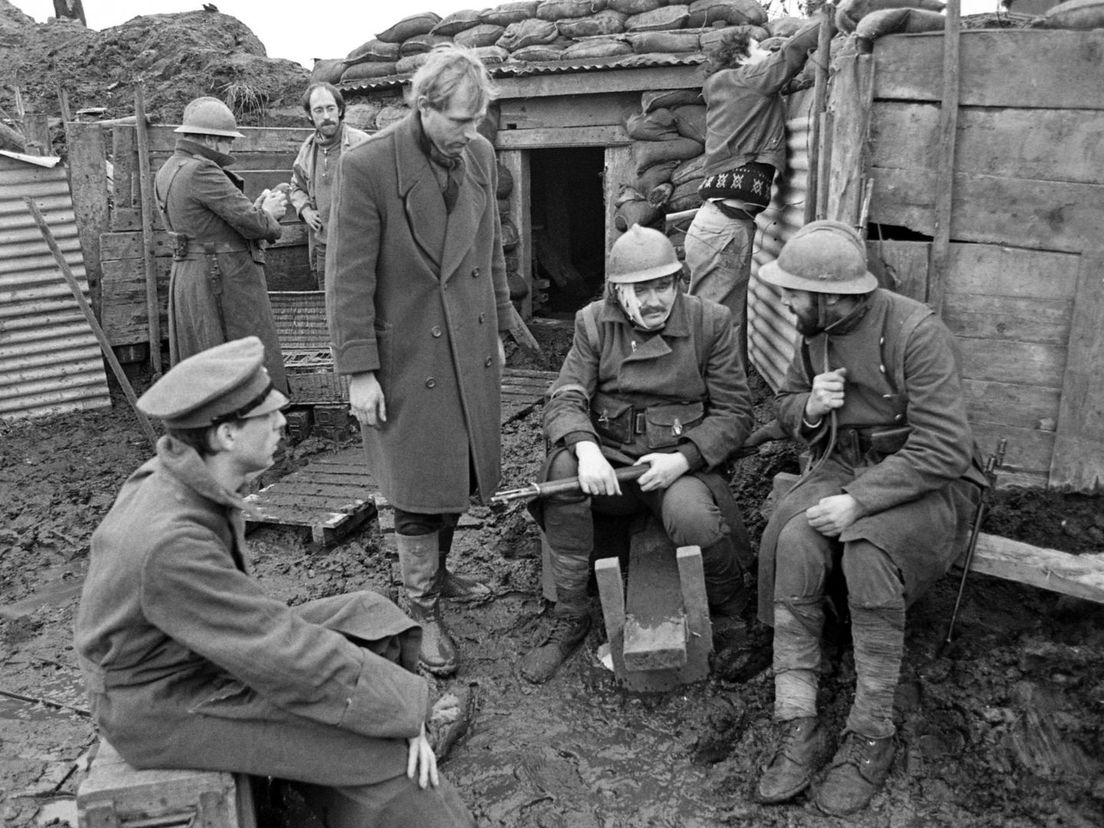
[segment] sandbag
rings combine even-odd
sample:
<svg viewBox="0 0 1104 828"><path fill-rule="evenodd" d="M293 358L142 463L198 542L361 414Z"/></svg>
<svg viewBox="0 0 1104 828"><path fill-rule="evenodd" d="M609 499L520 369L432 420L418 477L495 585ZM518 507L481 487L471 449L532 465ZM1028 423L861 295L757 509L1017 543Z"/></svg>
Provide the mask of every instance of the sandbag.
<svg viewBox="0 0 1104 828"><path fill-rule="evenodd" d="M937 12L927 11L911 8L889 9L872 12L864 16L857 24L854 33L858 53L868 53L872 52L873 41L881 37L896 33L917 33L942 30L945 26L945 17Z"/></svg>
<svg viewBox="0 0 1104 828"><path fill-rule="evenodd" d="M543 0L537 8L536 17L541 19L555 22L562 19L580 18L600 12L606 8L607 0Z"/></svg>
<svg viewBox="0 0 1104 828"><path fill-rule="evenodd" d="M494 66L502 64L509 59L510 53L506 50L496 45L478 47L473 50L476 57L486 66Z"/></svg>
<svg viewBox="0 0 1104 828"><path fill-rule="evenodd" d="M510 218L506 217L500 218L501 228L501 234L502 246L504 251L514 249L518 244L520 239L520 235L516 226Z"/></svg>
<svg viewBox="0 0 1104 828"><path fill-rule="evenodd" d="M676 188L692 180L701 180L706 159L704 153L692 159L686 161L680 162L671 175L670 181Z"/></svg>
<svg viewBox="0 0 1104 828"><path fill-rule="evenodd" d="M497 170L498 178L496 190L496 199L506 199L513 190L514 182L512 174L509 169L501 163L497 163Z"/></svg>
<svg viewBox="0 0 1104 828"><path fill-rule="evenodd" d="M419 35L428 33L442 20L439 14L432 12L425 12L405 17L382 33L377 34L377 40L392 43L401 43L410 38Z"/></svg>
<svg viewBox="0 0 1104 828"><path fill-rule="evenodd" d="M645 227L656 226L663 218L663 212L644 199L625 202L616 209L614 219L615 228L623 232L631 228L635 223Z"/></svg>
<svg viewBox="0 0 1104 828"><path fill-rule="evenodd" d="M668 201L669 208L674 212L692 208L699 205L701 201L698 191L703 180L702 176L685 180L675 186L672 194Z"/></svg>
<svg viewBox="0 0 1104 828"><path fill-rule="evenodd" d="M665 5L665 0L608 0L608 8L626 15L634 15L655 10Z"/></svg>
<svg viewBox="0 0 1104 828"><path fill-rule="evenodd" d="M677 131L680 136L696 140L704 144L706 139L707 130L706 121L706 105L686 105L675 108L672 112L675 118L675 124Z"/></svg>
<svg viewBox="0 0 1104 828"><path fill-rule="evenodd" d="M1085 29L1104 28L1104 0L1068 0L1048 9L1043 15L1041 23L1044 28L1059 29Z"/></svg>
<svg viewBox="0 0 1104 828"><path fill-rule="evenodd" d="M365 61L349 66L340 77L341 83L355 80L377 78L398 74L396 63L388 63L377 61Z"/></svg>
<svg viewBox="0 0 1104 828"><path fill-rule="evenodd" d="M446 16L430 30L430 34L440 35L451 37L462 31L473 27L481 22L479 10L470 9L453 12Z"/></svg>
<svg viewBox="0 0 1104 828"><path fill-rule="evenodd" d="M376 129L382 130L390 126L403 120L408 115L410 111L406 106L394 105L389 105L382 108L376 117Z"/></svg>
<svg viewBox="0 0 1104 828"><path fill-rule="evenodd" d="M309 83L327 82L335 84L339 82L348 65L344 60L338 59L321 59L315 61L309 79Z"/></svg>
<svg viewBox="0 0 1104 828"><path fill-rule="evenodd" d="M636 173L639 177L645 170L657 163L674 160L678 161L690 159L702 153L704 148L702 143L692 139L679 137L674 139L663 141L641 141L632 143L632 150L633 158L636 163Z"/></svg>
<svg viewBox="0 0 1104 828"><path fill-rule="evenodd" d="M516 50L510 54L510 58L516 61L531 62L552 61L560 59L567 44L552 42L554 43L529 46Z"/></svg>
<svg viewBox="0 0 1104 828"><path fill-rule="evenodd" d="M434 47L443 43L452 43L451 38L440 35L436 35L428 33L409 38L401 44L399 53L400 58L415 54L419 54L431 51Z"/></svg>
<svg viewBox="0 0 1104 828"><path fill-rule="evenodd" d="M571 38L579 38L622 33L627 15L622 12L607 9L589 17L557 21L557 26L563 36Z"/></svg>
<svg viewBox="0 0 1104 828"><path fill-rule="evenodd" d="M400 56L399 52L401 47L401 43L388 43L375 38L359 46L348 54L347 60L351 61L372 60L387 62L395 62Z"/></svg>
<svg viewBox="0 0 1104 828"><path fill-rule="evenodd" d="M748 24L753 25L764 25L767 21L767 12L754 0L694 0L690 3L688 19L686 23L686 27L709 27L722 23L730 25Z"/></svg>
<svg viewBox="0 0 1104 828"><path fill-rule="evenodd" d="M607 57L613 57L632 53L632 48L630 44L614 36L591 38L571 44L561 54L561 59L566 61L571 60L589 59Z"/></svg>
<svg viewBox="0 0 1104 828"><path fill-rule="evenodd" d="M513 23L507 26L495 45L510 51L528 46L549 43L555 40L559 35L559 31L554 22L532 18L526 20Z"/></svg>
<svg viewBox="0 0 1104 828"><path fill-rule="evenodd" d="M657 31L683 28L689 16L688 7L683 4L660 7L652 11L631 15L625 21L625 32Z"/></svg>
<svg viewBox="0 0 1104 828"><path fill-rule="evenodd" d="M646 193L666 182L670 181L671 176L681 162L675 160L657 163L638 175L634 185L639 191Z"/></svg>
<svg viewBox="0 0 1104 828"><path fill-rule="evenodd" d="M872 12L890 9L911 8L928 11L942 11L945 5L944 0L841 0L836 12L836 25L839 30L846 33L853 32L859 20Z"/></svg>
<svg viewBox="0 0 1104 828"><path fill-rule="evenodd" d="M691 89L652 91L642 93L641 98L642 103L641 110L646 113L659 108L673 109L679 106L685 105L702 104L701 89Z"/></svg>
<svg viewBox="0 0 1104 828"><path fill-rule="evenodd" d="M765 26L770 35L774 37L790 37L794 35L806 21L790 16L783 16L767 21Z"/></svg>
<svg viewBox="0 0 1104 828"><path fill-rule="evenodd" d="M653 188L647 195L647 201L654 207L661 209L665 206L672 195L675 187L669 182L665 182Z"/></svg>
<svg viewBox="0 0 1104 828"><path fill-rule="evenodd" d="M634 52L641 54L674 54L700 51L700 38L698 32L684 31L640 31L629 34L628 39L632 46Z"/></svg>
<svg viewBox="0 0 1104 828"><path fill-rule="evenodd" d="M535 17L540 0L518 0L514 2L509 2L483 10L480 14L480 20L482 24L490 24L505 27L511 24Z"/></svg>
<svg viewBox="0 0 1104 828"><path fill-rule="evenodd" d="M453 39L455 44L468 48L476 48L494 45L504 32L506 27L490 24L481 24L462 31L455 35Z"/></svg>
<svg viewBox="0 0 1104 828"><path fill-rule="evenodd" d="M625 119L625 128L627 133L632 140L659 141L673 139L680 136L675 124L675 115L669 110L661 108L648 113L634 112Z"/></svg>
<svg viewBox="0 0 1104 828"><path fill-rule="evenodd" d="M429 57L429 53L421 53L400 58L396 63L396 70L397 74L410 74L416 72L420 67L426 63Z"/></svg>

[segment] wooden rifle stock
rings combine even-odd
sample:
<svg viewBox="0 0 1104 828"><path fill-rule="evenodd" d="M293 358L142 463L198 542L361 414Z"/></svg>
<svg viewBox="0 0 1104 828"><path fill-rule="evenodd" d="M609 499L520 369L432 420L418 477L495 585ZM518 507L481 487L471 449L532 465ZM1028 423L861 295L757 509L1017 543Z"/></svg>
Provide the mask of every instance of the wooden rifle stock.
<svg viewBox="0 0 1104 828"><path fill-rule="evenodd" d="M491 504L504 504L514 500L538 498L556 494L561 494L580 491L579 477L571 477L558 480L540 483L534 482L520 488L504 490L493 495L491 499ZM650 464L641 464L615 469L615 476L619 482L625 482L637 479L650 469Z"/></svg>

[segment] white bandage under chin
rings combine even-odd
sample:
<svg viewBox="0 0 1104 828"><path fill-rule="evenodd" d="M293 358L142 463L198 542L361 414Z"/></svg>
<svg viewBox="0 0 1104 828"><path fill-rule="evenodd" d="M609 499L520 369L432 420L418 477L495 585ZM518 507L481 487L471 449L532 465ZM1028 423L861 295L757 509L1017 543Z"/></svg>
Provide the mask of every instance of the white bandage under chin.
<svg viewBox="0 0 1104 828"><path fill-rule="evenodd" d="M616 298L619 304L634 325L645 330L654 330L664 326L673 307L673 303L668 308L662 319L655 323L650 325L643 320L640 301L635 292L633 284L618 283L613 285Z"/></svg>

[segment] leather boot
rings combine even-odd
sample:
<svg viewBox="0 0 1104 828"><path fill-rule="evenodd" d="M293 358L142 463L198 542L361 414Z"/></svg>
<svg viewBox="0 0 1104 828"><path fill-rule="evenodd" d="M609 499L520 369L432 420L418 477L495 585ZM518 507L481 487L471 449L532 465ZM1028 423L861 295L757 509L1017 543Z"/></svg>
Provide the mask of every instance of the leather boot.
<svg viewBox="0 0 1104 828"><path fill-rule="evenodd" d="M872 739L849 731L832 761L829 772L817 792L815 800L817 807L825 813L836 816L845 816L856 812L866 807L874 795L883 787L893 762L895 751L893 736Z"/></svg>
<svg viewBox="0 0 1104 828"><path fill-rule="evenodd" d="M486 584L451 571L447 568L447 557L451 548L452 540L454 531L453 527L439 530L439 568L438 572L440 592L442 598L460 603L474 603L488 600L492 595L492 591Z"/></svg>
<svg viewBox="0 0 1104 828"><path fill-rule="evenodd" d="M419 657L419 664L434 675L447 676L455 672L458 666L458 655L456 647L441 617L439 602L440 590L438 573L439 555L437 532L413 536L397 534L396 539L403 581L408 600L409 615L422 626L422 639Z"/></svg>
<svg viewBox="0 0 1104 828"><path fill-rule="evenodd" d="M758 783L756 797L759 802L770 804L784 802L792 798L807 788L813 776L828 760L831 750L826 731L817 717L802 717L782 723L784 728L780 743Z"/></svg>
<svg viewBox="0 0 1104 828"><path fill-rule="evenodd" d="M591 620L589 615L575 616L553 616L551 626L543 642L524 656L520 664L521 676L533 683L545 683L559 667L584 640L590 628Z"/></svg>

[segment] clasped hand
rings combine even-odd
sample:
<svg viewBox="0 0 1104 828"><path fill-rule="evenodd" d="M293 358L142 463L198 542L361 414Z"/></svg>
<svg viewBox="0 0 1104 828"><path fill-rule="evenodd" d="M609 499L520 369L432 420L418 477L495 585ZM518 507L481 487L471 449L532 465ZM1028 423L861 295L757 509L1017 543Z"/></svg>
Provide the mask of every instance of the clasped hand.
<svg viewBox="0 0 1104 828"><path fill-rule="evenodd" d="M810 526L825 537L837 537L847 528L857 521L862 515L862 510L858 502L852 495L846 493L824 497L817 504L807 509L805 513Z"/></svg>
<svg viewBox="0 0 1104 828"><path fill-rule="evenodd" d="M833 371L825 372L814 377L811 390L805 406L805 419L810 423L819 422L828 412L843 407L845 396L845 387L848 368L840 368Z"/></svg>

